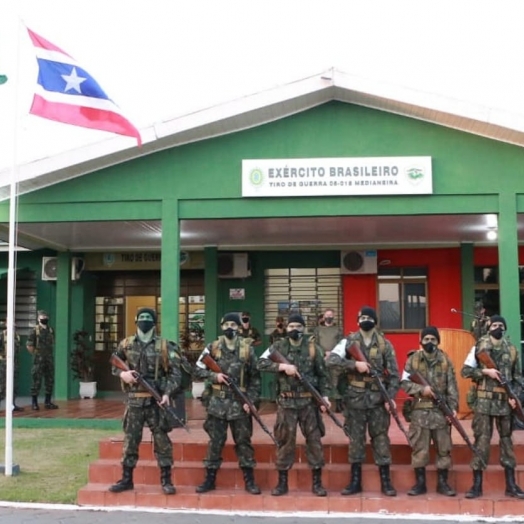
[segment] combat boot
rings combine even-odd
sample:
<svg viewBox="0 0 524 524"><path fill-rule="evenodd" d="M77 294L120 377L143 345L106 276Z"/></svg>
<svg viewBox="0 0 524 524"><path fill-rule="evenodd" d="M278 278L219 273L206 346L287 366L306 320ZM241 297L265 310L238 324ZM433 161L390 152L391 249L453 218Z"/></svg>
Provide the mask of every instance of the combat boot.
<svg viewBox="0 0 524 524"><path fill-rule="evenodd" d="M341 494L345 496L347 495L351 495L362 492L362 463L351 463L351 477L350 482L344 489Z"/></svg>
<svg viewBox="0 0 524 524"><path fill-rule="evenodd" d="M51 395L46 395L45 398L44 405L46 409L58 409L58 407L57 405L52 403L51 400Z"/></svg>
<svg viewBox="0 0 524 524"><path fill-rule="evenodd" d="M125 491L134 489L133 478L133 468L128 466L123 465L123 471L122 478L115 484L109 487L109 491L115 493L119 493Z"/></svg>
<svg viewBox="0 0 524 524"><path fill-rule="evenodd" d="M437 487L436 489L437 493L447 496L455 496L456 492L448 483L448 469L438 469L437 472L438 476Z"/></svg>
<svg viewBox="0 0 524 524"><path fill-rule="evenodd" d="M38 411L41 408L39 408L37 395L33 395L32 398L32 410Z"/></svg>
<svg viewBox="0 0 524 524"><path fill-rule="evenodd" d="M483 494L482 489L482 484L483 474L482 470L473 470L473 485L467 493L466 491L465 498L471 499L480 497Z"/></svg>
<svg viewBox="0 0 524 524"><path fill-rule="evenodd" d="M172 470L171 466L164 466L160 468L161 474L160 476L162 489L163 493L167 495L171 495L176 493L176 489L173 485L171 475Z"/></svg>
<svg viewBox="0 0 524 524"><path fill-rule="evenodd" d="M17 405L16 402L16 397L13 397L13 406L12 411L15 412L23 412L24 410L24 408Z"/></svg>
<svg viewBox="0 0 524 524"><path fill-rule="evenodd" d="M216 482L217 469L206 468L206 476L204 482L198 486L197 485L196 492L199 493L204 493L216 489L215 480Z"/></svg>
<svg viewBox="0 0 524 524"><path fill-rule="evenodd" d="M260 494L261 490L255 482L254 477L254 473L253 468L242 468L245 485L245 489L248 493L256 495Z"/></svg>
<svg viewBox="0 0 524 524"><path fill-rule="evenodd" d="M271 495L276 496L280 496L288 493L288 470L278 470L278 483L276 487L271 491Z"/></svg>
<svg viewBox="0 0 524 524"><path fill-rule="evenodd" d="M397 492L394 488L391 483L390 474L390 465L380 465L379 469L381 484L381 491L384 495L389 496L396 496Z"/></svg>
<svg viewBox="0 0 524 524"><path fill-rule="evenodd" d="M327 491L322 485L321 477L322 475L322 468L316 468L312 470L312 491L315 495L323 497L327 495Z"/></svg>
<svg viewBox="0 0 524 524"><path fill-rule="evenodd" d="M415 496L427 493L426 478L426 470L424 467L414 468L415 474L416 482L414 486L406 493L411 496Z"/></svg>
<svg viewBox="0 0 524 524"><path fill-rule="evenodd" d="M522 491L520 487L516 484L515 479L515 469L513 468L506 467L505 470L506 487L505 494L507 496L522 499L524 499L524 491Z"/></svg>

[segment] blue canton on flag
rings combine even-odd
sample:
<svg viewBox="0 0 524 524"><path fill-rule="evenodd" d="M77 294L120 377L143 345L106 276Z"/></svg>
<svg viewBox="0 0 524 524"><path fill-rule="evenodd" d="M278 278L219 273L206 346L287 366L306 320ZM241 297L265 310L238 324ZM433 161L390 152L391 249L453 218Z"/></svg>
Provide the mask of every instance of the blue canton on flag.
<svg viewBox="0 0 524 524"><path fill-rule="evenodd" d="M121 113L118 107L105 93L95 79L70 56L53 44L28 29L28 33L35 48L39 70L37 84L30 113L49 119L78 126L101 130L137 138L138 145L141 146L141 137L138 129L129 122Z"/></svg>

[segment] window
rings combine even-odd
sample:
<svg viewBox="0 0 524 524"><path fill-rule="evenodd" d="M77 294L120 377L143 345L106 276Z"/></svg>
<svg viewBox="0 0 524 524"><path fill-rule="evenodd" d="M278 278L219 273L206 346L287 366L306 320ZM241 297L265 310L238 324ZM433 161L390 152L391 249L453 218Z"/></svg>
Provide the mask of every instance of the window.
<svg viewBox="0 0 524 524"><path fill-rule="evenodd" d="M306 331L311 333L317 325L319 316L328 308L334 309L336 321L340 325L342 321L341 279L339 268L285 268L283 269L268 269L265 273L266 278L265 293L265 333L269 335L275 328L275 319L278 315L286 318L293 313L301 313L306 323Z"/></svg>
<svg viewBox="0 0 524 524"><path fill-rule="evenodd" d="M378 278L379 314L380 327L385 330L420 330L427 324L427 268L399 268L383 267L379 269Z"/></svg>

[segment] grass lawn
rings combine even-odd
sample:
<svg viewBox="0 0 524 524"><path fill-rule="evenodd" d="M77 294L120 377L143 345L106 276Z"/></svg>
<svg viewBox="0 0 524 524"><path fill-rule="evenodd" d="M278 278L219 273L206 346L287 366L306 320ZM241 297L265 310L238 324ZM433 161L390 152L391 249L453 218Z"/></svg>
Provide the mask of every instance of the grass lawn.
<svg viewBox="0 0 524 524"><path fill-rule="evenodd" d="M0 476L0 500L23 502L60 503L76 503L77 491L87 483L88 465L98 458L98 444L101 439L116 435L115 430L88 429L61 429L13 428L13 463L20 465L20 474L12 477ZM5 464L5 430L1 429L0 463Z"/></svg>

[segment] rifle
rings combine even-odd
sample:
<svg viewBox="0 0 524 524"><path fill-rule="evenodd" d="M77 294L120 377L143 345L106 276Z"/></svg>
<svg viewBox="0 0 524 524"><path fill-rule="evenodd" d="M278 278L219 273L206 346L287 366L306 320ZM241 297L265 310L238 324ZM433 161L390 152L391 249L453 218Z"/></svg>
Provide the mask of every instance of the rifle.
<svg viewBox="0 0 524 524"><path fill-rule="evenodd" d="M346 352L354 359L361 362L366 362L369 366L370 371L369 372L370 376L376 381L382 395L389 407L389 411L395 420L399 428L405 436L410 446L411 444L408 433L401 421L394 402L389 395L380 377L379 373L370 363L357 344L353 343Z"/></svg>
<svg viewBox="0 0 524 524"><path fill-rule="evenodd" d="M326 413L340 429L342 429L348 438L351 438L346 426L340 422L318 390L302 375L297 370L296 377L300 382L308 391L319 405L324 407ZM289 365L290 363L274 346L269 355L270 360L276 363Z"/></svg>
<svg viewBox="0 0 524 524"><path fill-rule="evenodd" d="M110 358L110 363L117 368L123 371L132 371L133 374L138 383L151 394L154 399L160 404L162 397L154 387L135 370L133 370L115 353L113 353ZM158 404L160 408L166 412L171 419L172 423L174 422L173 426L181 426L189 433L190 431L184 422L180 419L171 405L167 406Z"/></svg>
<svg viewBox="0 0 524 524"><path fill-rule="evenodd" d="M489 321L490 317L482 314L480 314L480 310L475 306L475 314L453 308L452 307L450 312L471 317L475 319L475 324L473 328L473 335L477 341L482 335L482 322L486 322Z"/></svg>
<svg viewBox="0 0 524 524"><path fill-rule="evenodd" d="M256 407L246 394L242 391L236 382L231 378L228 375L226 379L226 384L234 393L241 402L248 405L251 414L259 424L263 431L269 435L278 448L278 443L272 433L264 423L261 418L259 413ZM203 364L213 372L225 375L218 363L213 358L207 349L203 351L203 355L200 360Z"/></svg>
<svg viewBox="0 0 524 524"><path fill-rule="evenodd" d="M440 409L449 422L455 427L470 449L478 458L485 469L486 465L484 460L478 450L471 441L463 427L458 420L442 395L432 387L428 380L421 375L420 372L416 371L409 376L409 380L423 387L429 386L431 388L434 401L439 409Z"/></svg>
<svg viewBox="0 0 524 524"><path fill-rule="evenodd" d="M517 418L524 422L524 413L523 409L522 404L519 398L515 393L508 382L507 378L503 377L490 355L485 351L480 351L476 356L478 361L488 368L491 369L496 369L499 373L500 378L499 380L501 385L505 390L508 398L512 399L516 402L515 413Z"/></svg>

